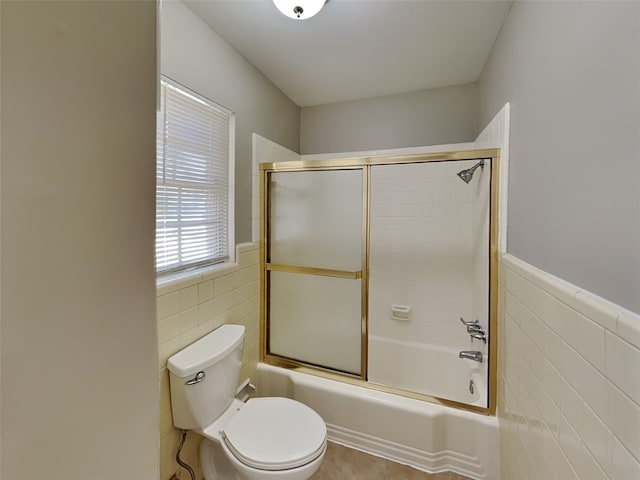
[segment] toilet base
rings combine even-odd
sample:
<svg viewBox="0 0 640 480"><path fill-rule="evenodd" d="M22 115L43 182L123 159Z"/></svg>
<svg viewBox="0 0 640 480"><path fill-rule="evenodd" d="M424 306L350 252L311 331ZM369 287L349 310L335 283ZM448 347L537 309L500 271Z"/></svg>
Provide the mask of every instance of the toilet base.
<svg viewBox="0 0 640 480"><path fill-rule="evenodd" d="M228 459L219 443L207 438L203 438L200 445L200 461L205 480L242 480L237 471Z"/></svg>
<svg viewBox="0 0 640 480"><path fill-rule="evenodd" d="M205 480L306 480L317 471L321 464L326 450L326 440L325 443L325 448L321 454L310 463L297 468L280 471L266 471L254 469L241 464L236 459L235 466L233 461L229 458L230 452L225 452L224 448L219 441L214 440L207 438L203 438L200 445L200 456L201 466L204 474Z"/></svg>

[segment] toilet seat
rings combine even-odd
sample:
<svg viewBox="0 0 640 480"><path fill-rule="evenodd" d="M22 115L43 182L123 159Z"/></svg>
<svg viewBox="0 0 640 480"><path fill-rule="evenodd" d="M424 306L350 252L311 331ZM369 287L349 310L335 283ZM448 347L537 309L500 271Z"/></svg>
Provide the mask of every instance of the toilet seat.
<svg viewBox="0 0 640 480"><path fill-rule="evenodd" d="M286 398L251 398L223 428L222 437L225 444L236 458L245 465L261 470L276 471L296 468L311 462L322 454L326 447L326 425L317 413L302 403Z"/></svg>

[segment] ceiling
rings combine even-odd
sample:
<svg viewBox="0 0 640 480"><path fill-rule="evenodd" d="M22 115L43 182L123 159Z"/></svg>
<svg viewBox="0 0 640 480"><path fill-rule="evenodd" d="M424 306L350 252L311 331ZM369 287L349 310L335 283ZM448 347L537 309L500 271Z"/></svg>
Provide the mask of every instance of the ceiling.
<svg viewBox="0 0 640 480"><path fill-rule="evenodd" d="M469 83L476 81L512 4L513 0L329 0L319 14L307 20L292 20L281 14L270 0L183 0L186 5L209 24L213 29L298 105L304 107Z"/></svg>

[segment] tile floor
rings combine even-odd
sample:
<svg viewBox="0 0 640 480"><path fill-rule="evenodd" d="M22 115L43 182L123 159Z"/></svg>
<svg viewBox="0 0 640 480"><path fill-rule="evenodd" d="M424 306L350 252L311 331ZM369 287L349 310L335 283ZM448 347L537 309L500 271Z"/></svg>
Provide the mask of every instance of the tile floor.
<svg viewBox="0 0 640 480"><path fill-rule="evenodd" d="M466 477L455 473L449 472L430 474L417 470L413 468L355 450L330 442L321 467L309 480L471 480Z"/></svg>

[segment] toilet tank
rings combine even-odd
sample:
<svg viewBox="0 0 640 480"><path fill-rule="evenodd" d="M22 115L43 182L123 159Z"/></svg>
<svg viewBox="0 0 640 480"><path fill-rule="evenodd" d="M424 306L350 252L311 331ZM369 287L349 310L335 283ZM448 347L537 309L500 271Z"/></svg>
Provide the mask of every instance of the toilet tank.
<svg viewBox="0 0 640 480"><path fill-rule="evenodd" d="M170 357L167 364L170 376L170 386L173 420L175 426L182 429L195 430L203 429L214 421L231 403L235 395L241 368L244 333L244 327L240 325L224 325Z"/></svg>

